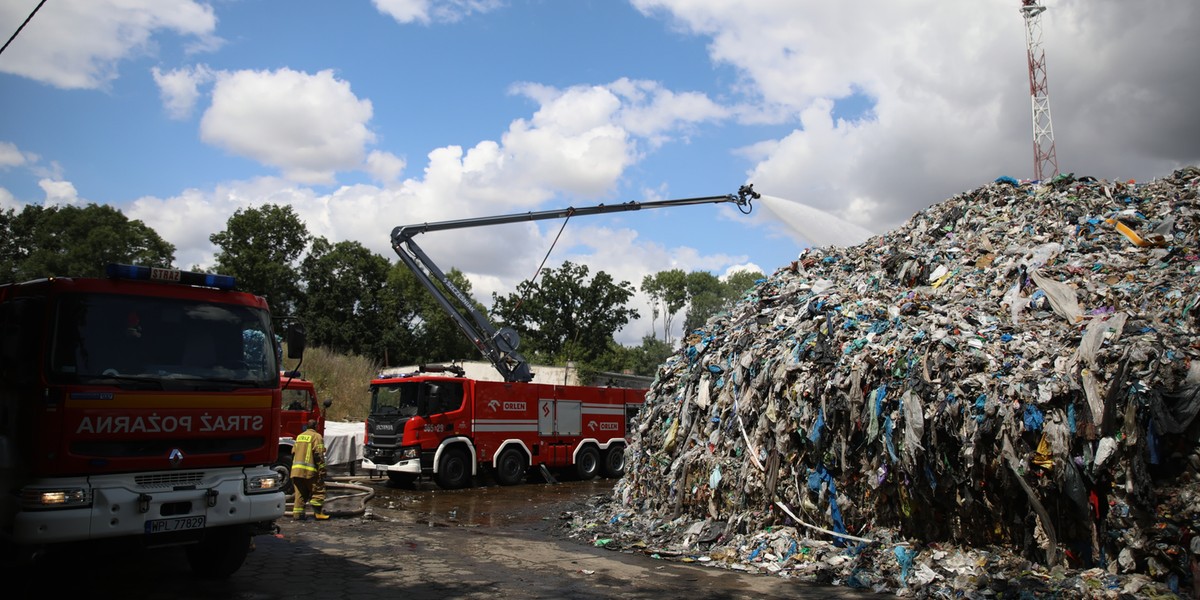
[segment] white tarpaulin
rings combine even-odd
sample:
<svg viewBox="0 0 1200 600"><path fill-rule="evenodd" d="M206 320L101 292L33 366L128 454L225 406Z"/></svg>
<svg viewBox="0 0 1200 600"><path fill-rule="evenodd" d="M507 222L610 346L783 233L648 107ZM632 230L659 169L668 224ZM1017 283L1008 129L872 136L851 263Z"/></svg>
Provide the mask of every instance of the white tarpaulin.
<svg viewBox="0 0 1200 600"><path fill-rule="evenodd" d="M324 436L326 448L326 460L328 465L340 465L352 463L362 459L365 430L364 422L338 422L326 421Z"/></svg>

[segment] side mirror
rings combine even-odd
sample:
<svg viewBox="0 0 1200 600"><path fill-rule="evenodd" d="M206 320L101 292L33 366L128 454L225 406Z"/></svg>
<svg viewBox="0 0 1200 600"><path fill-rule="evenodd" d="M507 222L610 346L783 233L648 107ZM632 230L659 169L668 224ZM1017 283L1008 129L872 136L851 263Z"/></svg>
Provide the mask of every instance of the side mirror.
<svg viewBox="0 0 1200 600"><path fill-rule="evenodd" d="M333 404L333 400L331 399L326 399L322 404L322 406L326 409L327 409Z"/></svg>
<svg viewBox="0 0 1200 600"><path fill-rule="evenodd" d="M302 359L306 344L306 334L302 324L296 323L288 328L286 341L288 348L288 358L295 359Z"/></svg>

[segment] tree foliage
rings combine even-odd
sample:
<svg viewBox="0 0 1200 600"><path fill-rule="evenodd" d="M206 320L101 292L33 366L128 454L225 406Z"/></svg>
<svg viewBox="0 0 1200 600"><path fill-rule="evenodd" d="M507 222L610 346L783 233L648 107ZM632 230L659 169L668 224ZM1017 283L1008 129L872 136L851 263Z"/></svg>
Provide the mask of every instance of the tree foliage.
<svg viewBox="0 0 1200 600"><path fill-rule="evenodd" d="M642 291L651 297L653 308L652 322L660 314L663 318L663 338L669 345L672 341L671 330L675 315L688 303L687 275L682 269L672 269L645 276L641 286Z"/></svg>
<svg viewBox="0 0 1200 600"><path fill-rule="evenodd" d="M309 234L305 225L291 207L266 204L256 208L238 209L228 220L225 230L212 234L208 239L220 248L216 255L216 271L236 277L240 288L266 297L273 313L278 316L293 314L300 307L301 293L301 281L297 274L297 264L304 249L309 242Z"/></svg>
<svg viewBox="0 0 1200 600"><path fill-rule="evenodd" d="M322 236L313 241L311 250L301 263L300 274L308 286L301 315L311 343L339 352L370 357L379 357L385 354L385 331L396 324L385 313L389 266L387 260L356 242L343 241L332 245Z"/></svg>
<svg viewBox="0 0 1200 600"><path fill-rule="evenodd" d="M546 269L538 283L527 280L518 285L517 292L503 297L493 293L493 314L518 331L523 341L521 351L528 359L535 356L560 365L568 360L589 362L604 354L614 333L639 314L627 305L635 290L629 282L617 282L607 273L600 271L590 279L587 266L564 262L559 269Z"/></svg>
<svg viewBox="0 0 1200 600"><path fill-rule="evenodd" d="M661 310L664 315L664 339L668 344L672 343L670 332L674 316L686 306L683 328L684 334L702 327L709 318L730 306L764 274L759 272L737 271L722 280L708 271L695 271L684 274L682 270L672 269L643 277L642 290L650 296L655 305L656 315Z"/></svg>
<svg viewBox="0 0 1200 600"><path fill-rule="evenodd" d="M108 263L126 263L166 267L173 266L175 247L139 220L131 220L118 210L108 205L89 204L83 207L71 206L44 207L28 204L19 214L11 209L0 215L0 249L5 254L0 261L0 275L11 282L51 276L87 277L104 275Z"/></svg>

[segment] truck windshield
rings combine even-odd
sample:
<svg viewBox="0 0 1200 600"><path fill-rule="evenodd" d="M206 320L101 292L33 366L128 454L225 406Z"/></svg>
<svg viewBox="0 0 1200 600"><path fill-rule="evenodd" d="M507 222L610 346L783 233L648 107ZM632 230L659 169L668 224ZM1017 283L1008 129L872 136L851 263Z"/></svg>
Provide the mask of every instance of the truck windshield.
<svg viewBox="0 0 1200 600"><path fill-rule="evenodd" d="M421 383L416 382L372 386L371 412L375 414L408 417L417 416L419 412L419 396Z"/></svg>
<svg viewBox="0 0 1200 600"><path fill-rule="evenodd" d="M187 299L103 294L72 294L63 296L54 315L49 375L53 381L61 383L91 383L144 384L168 389L175 383L229 383L247 387L274 387L278 385L278 362L268 312L248 306Z"/></svg>
<svg viewBox="0 0 1200 600"><path fill-rule="evenodd" d="M402 417L427 416L448 412L461 408L463 396L463 388L461 382L453 381L424 381L399 383L372 386L371 414L388 415L397 415Z"/></svg>

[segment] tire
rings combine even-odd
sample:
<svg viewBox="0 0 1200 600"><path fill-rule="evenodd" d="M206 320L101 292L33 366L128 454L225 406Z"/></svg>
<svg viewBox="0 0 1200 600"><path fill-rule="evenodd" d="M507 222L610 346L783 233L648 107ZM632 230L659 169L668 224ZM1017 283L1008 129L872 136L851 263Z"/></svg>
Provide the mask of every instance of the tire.
<svg viewBox="0 0 1200 600"><path fill-rule="evenodd" d="M276 462L272 467L281 477L283 481L281 488L284 493L290 497L294 492L294 485L291 479L290 474L293 458L292 454L288 453L285 454L281 453Z"/></svg>
<svg viewBox="0 0 1200 600"><path fill-rule="evenodd" d="M387 474L390 482L398 487L407 488L413 487L417 477L416 475L410 473L392 472L390 470Z"/></svg>
<svg viewBox="0 0 1200 600"><path fill-rule="evenodd" d="M619 444L611 447L603 453L601 466L602 477L615 479L623 476L625 469L624 446Z"/></svg>
<svg viewBox="0 0 1200 600"><path fill-rule="evenodd" d="M511 447L502 452L496 462L494 477L500 485L509 486L522 483L525 479L527 468L527 462L523 453L518 449Z"/></svg>
<svg viewBox="0 0 1200 600"><path fill-rule="evenodd" d="M186 553L189 564L198 578L211 580L224 580L240 569L249 551L251 536L247 526L236 525L217 528L207 531L204 538L201 542L187 546Z"/></svg>
<svg viewBox="0 0 1200 600"><path fill-rule="evenodd" d="M598 475L600 467L599 453L596 447L588 445L580 449L576 457L575 470L576 474L580 480L590 480L596 478Z"/></svg>
<svg viewBox="0 0 1200 600"><path fill-rule="evenodd" d="M452 448L445 451L440 459L438 471L435 475L435 481L439 487L449 490L468 487L472 478L471 466L467 452L461 448Z"/></svg>

